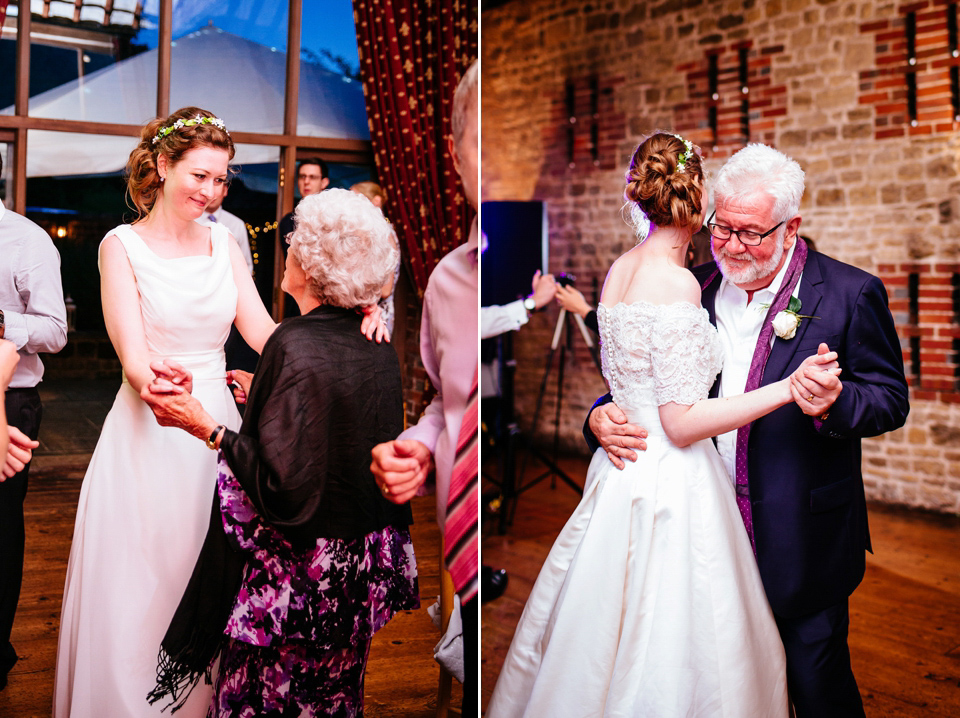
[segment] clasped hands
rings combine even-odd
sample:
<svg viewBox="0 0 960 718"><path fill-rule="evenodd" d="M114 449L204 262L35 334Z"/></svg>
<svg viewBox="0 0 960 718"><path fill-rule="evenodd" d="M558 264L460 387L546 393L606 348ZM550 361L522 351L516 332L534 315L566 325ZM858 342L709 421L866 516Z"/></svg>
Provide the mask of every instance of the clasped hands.
<svg viewBox="0 0 960 718"><path fill-rule="evenodd" d="M841 372L837 353L830 351L826 343L821 343L816 354L807 358L785 381L793 400L803 413L813 417L824 417L842 392L842 384L839 378ZM645 451L648 433L644 428L627 422L627 417L620 408L611 402L596 408L589 415L588 426L613 464L621 470L625 467L624 460L637 461L636 451Z"/></svg>
<svg viewBox="0 0 960 718"><path fill-rule="evenodd" d="M181 428L197 438L207 439L217 423L206 411L198 400L192 396L193 380L191 372L170 358L150 363L150 368L154 375L152 380L143 384L140 393L141 398L152 410L158 422L162 426ZM235 398L240 403L244 403L248 394L253 375L248 372L234 370L226 372L226 382L232 386Z"/></svg>

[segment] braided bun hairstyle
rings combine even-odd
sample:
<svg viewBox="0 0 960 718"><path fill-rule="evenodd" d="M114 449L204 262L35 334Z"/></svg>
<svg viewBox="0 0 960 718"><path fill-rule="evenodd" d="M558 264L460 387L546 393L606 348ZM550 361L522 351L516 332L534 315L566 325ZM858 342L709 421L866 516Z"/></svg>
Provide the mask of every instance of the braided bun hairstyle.
<svg viewBox="0 0 960 718"><path fill-rule="evenodd" d="M181 127L166 134L155 143L154 139L163 128L170 127L179 120L187 120L201 117L216 118L214 114L196 107L184 107L164 119L156 118L142 128L139 144L130 154L126 167L127 195L128 205L137 212L137 221L144 219L155 205L161 186L161 179L156 165L159 154L165 155L170 166L177 164L187 152L198 147L211 147L227 151L231 161L235 153L234 145L228 133L214 124L199 124Z"/></svg>
<svg viewBox="0 0 960 718"><path fill-rule="evenodd" d="M688 152L685 143L675 135L659 132L646 139L635 151L625 177L626 183L624 198L631 205L638 205L654 225L664 227L689 228L696 231L702 223L703 169L700 156L695 152ZM678 159L687 152L682 171L678 171Z"/></svg>

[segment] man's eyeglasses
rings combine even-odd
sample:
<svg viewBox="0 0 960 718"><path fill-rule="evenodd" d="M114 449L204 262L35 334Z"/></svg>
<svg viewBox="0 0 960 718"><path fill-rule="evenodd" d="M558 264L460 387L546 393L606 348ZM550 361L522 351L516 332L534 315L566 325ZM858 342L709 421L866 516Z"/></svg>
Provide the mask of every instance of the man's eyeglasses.
<svg viewBox="0 0 960 718"><path fill-rule="evenodd" d="M743 244L749 246L755 246L761 244L762 240L777 230L780 226L784 224L785 220L779 223L771 229L763 233L759 233L749 230L737 230L711 222L716 213L713 212L707 222L707 225L712 235L716 238L723 240L729 240L732 235L736 235L739 241Z"/></svg>

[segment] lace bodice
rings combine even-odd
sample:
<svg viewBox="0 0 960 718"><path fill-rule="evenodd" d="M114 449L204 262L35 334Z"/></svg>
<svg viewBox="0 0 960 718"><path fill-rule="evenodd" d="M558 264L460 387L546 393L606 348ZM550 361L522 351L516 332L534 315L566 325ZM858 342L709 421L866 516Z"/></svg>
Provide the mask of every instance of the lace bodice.
<svg viewBox="0 0 960 718"><path fill-rule="evenodd" d="M663 405L672 402L689 406L706 397L722 366L722 349L718 333L710 321L706 310L686 302L661 305L640 301L628 304L620 303L610 307L599 305L598 310L603 374L609 384L614 400L620 408Z"/></svg>

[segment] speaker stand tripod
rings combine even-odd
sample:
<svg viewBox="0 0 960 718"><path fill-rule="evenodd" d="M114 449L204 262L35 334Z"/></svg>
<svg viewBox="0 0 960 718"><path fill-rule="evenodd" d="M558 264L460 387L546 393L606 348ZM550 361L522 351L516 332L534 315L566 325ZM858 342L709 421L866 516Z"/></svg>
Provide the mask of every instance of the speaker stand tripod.
<svg viewBox="0 0 960 718"><path fill-rule="evenodd" d="M596 345L581 316L561 309L558 317L538 395L531 431L535 431L538 424L550 373L559 348L559 354L552 452L548 455L533 445L532 441L524 441L524 457L519 474L510 471L509 479L503 482L503 501L500 511L500 533L505 533L508 526L513 523L519 496L547 478L551 478L551 488L555 488L557 477L577 493L582 495L582 487L576 482L558 465L560 420L562 409L565 363L568 351L573 351L573 336L571 328L571 320L575 323L598 369L601 365ZM517 484L524 478L528 459L532 456L545 466L545 471L524 484ZM511 436L512 441L508 452L513 454L514 449L513 442L521 437L516 429ZM565 342L561 343L561 337L566 331Z"/></svg>

